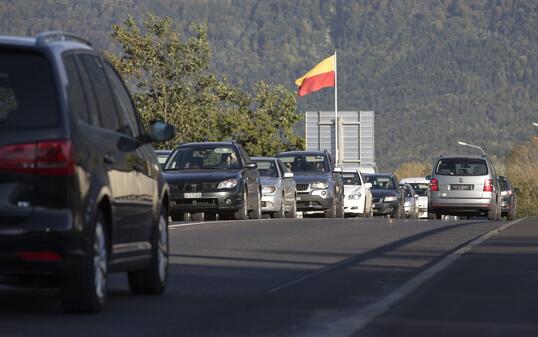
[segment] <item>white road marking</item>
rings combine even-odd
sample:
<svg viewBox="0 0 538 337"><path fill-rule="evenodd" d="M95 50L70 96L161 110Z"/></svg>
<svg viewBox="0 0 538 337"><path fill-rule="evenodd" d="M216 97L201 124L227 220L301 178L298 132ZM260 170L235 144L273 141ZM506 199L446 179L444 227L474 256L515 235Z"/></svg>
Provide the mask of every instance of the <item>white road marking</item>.
<svg viewBox="0 0 538 337"><path fill-rule="evenodd" d="M450 254L432 266L418 274L393 292L376 302L369 305L362 309L351 311L345 318L330 324L325 331L308 331L300 336L346 337L355 335L369 323L389 310L392 306L417 289L440 272L448 267L460 257L494 236L524 219L524 218L507 223L486 233ZM294 281L294 284L316 275L310 274L299 280ZM336 265L332 268L325 268L314 274L318 274L337 267ZM281 289L285 286L277 287Z"/></svg>
<svg viewBox="0 0 538 337"><path fill-rule="evenodd" d="M238 220L230 220L208 221L192 222L173 224L169 225L169 229L174 229L183 227L199 225L206 224L217 224L228 223L237 222L241 223L246 222L263 221L274 220L285 220L283 219L276 219L268 218L270 219L264 218L266 219L260 219Z"/></svg>

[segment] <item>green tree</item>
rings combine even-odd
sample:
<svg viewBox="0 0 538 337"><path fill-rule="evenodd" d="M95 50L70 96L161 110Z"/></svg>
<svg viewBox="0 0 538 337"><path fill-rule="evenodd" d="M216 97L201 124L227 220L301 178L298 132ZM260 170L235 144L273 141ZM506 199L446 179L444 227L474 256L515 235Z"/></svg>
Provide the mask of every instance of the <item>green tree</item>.
<svg viewBox="0 0 538 337"><path fill-rule="evenodd" d="M210 50L207 35L207 27L203 25L191 24L193 35L185 39L176 31L170 18L160 18L152 14L147 14L140 26L134 18L129 16L122 25L113 25L112 38L121 45L121 53L107 52L107 56L127 81L133 89L135 102L145 124L154 119L160 118L175 125L178 131L175 139L165 146L171 146L181 142L206 140L211 141L234 139L244 144L249 153L256 155L267 155L290 148L302 148L303 140L292 133L293 125L301 119L296 112L296 102L294 93L280 85L274 86L264 82L256 82L254 96L232 84L225 78L221 80L209 70Z"/></svg>

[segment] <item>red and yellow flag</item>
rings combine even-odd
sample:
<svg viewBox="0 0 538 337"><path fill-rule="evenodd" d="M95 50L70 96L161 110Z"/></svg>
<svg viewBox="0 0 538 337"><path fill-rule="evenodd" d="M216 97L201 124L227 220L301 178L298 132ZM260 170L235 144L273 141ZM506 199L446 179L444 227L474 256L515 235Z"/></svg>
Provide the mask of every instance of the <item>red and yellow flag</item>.
<svg viewBox="0 0 538 337"><path fill-rule="evenodd" d="M297 95L300 96L304 96L308 94L319 90L326 87L335 87L335 55L332 55L319 63L313 68L303 76L297 79L294 83L299 87Z"/></svg>

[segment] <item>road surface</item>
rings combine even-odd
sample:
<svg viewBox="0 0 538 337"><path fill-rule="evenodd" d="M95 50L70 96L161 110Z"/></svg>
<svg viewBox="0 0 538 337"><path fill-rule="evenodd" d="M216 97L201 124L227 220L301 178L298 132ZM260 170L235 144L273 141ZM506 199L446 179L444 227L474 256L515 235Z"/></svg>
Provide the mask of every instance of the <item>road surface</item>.
<svg viewBox="0 0 538 337"><path fill-rule="evenodd" d="M129 293L125 275L117 273L111 277L108 302L103 313L96 315L65 315L55 291L0 287L0 336L145 336L342 336L346 335L377 336L409 336L436 335L452 322L462 322L455 319L457 309L482 323L474 328L479 330L486 314L480 315L475 310L497 310L491 301L480 302L476 297L467 311L461 299L469 291L468 282L479 289L483 281L485 290L504 292L511 279L506 273L494 285L489 285L496 276L490 273L496 266L475 256L492 244L500 250L497 254L511 254L511 249L529 249L529 254L537 254L530 247L538 240L538 234L530 219L515 224L459 258L451 265L429 279L394 304L386 299L399 294L413 280L433 269L460 249L485 234L509 223L483 220L456 221L367 219L332 219L309 218L197 223L174 223L171 229L171 261L169 287L164 296L134 296ZM526 246L491 243L514 230L522 230ZM367 321L362 316L367 308L379 306L380 302L388 307ZM513 266L514 260L502 259L499 268ZM449 307L455 312L447 312L443 302L459 299ZM428 316L427 322L417 319L413 325L406 318ZM538 269L533 270L534 281L538 279ZM525 272L537 264L528 263ZM512 278L523 276L513 271ZM538 313L535 303L532 315ZM527 324L524 331L533 328ZM363 319L364 326L357 325Z"/></svg>

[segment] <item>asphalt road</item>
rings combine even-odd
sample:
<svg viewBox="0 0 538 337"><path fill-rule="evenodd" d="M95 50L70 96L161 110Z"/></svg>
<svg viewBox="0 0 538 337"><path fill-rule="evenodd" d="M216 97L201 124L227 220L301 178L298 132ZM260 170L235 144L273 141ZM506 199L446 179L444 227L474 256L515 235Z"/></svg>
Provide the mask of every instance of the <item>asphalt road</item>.
<svg viewBox="0 0 538 337"><path fill-rule="evenodd" d="M55 291L0 287L0 336L258 336L323 336L333 334L335 326L355 317L358 312L382 300L420 273L428 269L449 254L484 234L507 223L481 220L463 221L431 221L374 219L307 219L266 220L235 222L213 222L198 224L176 224L171 230L171 272L168 291L164 296L134 296L129 293L124 275L116 274L111 277L108 302L104 312L98 315L68 315L63 313ZM386 332L385 326L379 326L367 335Z"/></svg>

